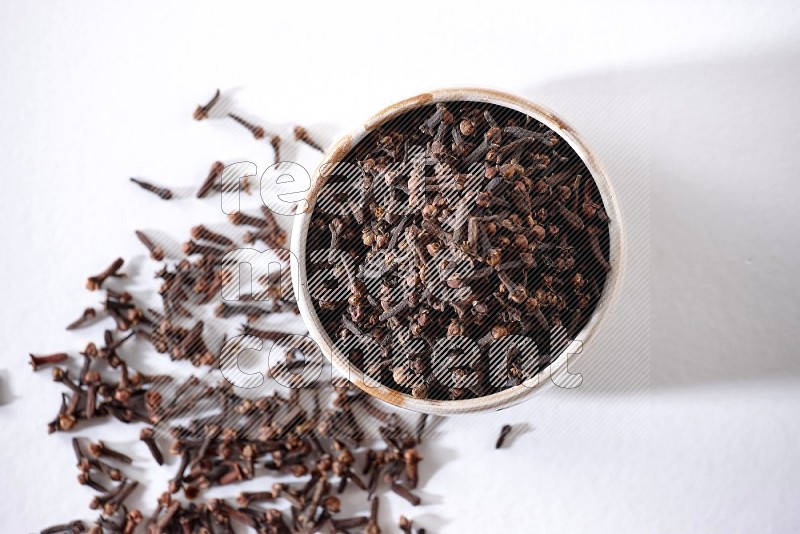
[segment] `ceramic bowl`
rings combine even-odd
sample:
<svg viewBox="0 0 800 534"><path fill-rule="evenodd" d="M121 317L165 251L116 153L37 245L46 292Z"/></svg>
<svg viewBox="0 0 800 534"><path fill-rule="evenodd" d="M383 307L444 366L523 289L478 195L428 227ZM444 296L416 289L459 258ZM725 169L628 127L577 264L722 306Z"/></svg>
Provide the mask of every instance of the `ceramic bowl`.
<svg viewBox="0 0 800 534"><path fill-rule="evenodd" d="M436 415L447 415L498 410L515 404L529 397L551 382L550 378L565 367L569 354L584 353L592 346L592 339L609 311L620 280L624 243L620 213L612 186L595 157L572 127L554 113L540 105L517 96L492 90L472 88L458 88L436 90L418 95L391 105L366 120L350 133L334 143L312 175L311 187L306 194L307 210L295 216L291 245L296 261L292 262L292 280L301 315L307 326L310 336L333 365L357 386L376 398L399 407ZM550 128L572 147L588 169L598 187L606 212L609 217L609 262L611 269L607 276L601 297L590 319L569 346L553 360L549 367L523 384L483 397L461 400L443 400L419 399L381 385L375 386L365 384L363 371L354 367L334 346L330 337L318 317L308 290L306 268L306 245L309 226L318 195L326 180L320 171L325 165L343 160L350 150L370 132L392 118L419 107L440 102L453 102L457 101L489 103L505 107L528 115Z"/></svg>

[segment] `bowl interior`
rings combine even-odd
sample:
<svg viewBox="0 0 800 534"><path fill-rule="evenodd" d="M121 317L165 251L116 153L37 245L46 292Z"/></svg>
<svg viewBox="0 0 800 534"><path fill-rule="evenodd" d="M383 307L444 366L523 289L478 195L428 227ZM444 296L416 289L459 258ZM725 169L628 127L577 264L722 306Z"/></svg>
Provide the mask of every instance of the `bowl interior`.
<svg viewBox="0 0 800 534"><path fill-rule="evenodd" d="M312 175L312 185L306 196L307 210L295 217L291 246L294 257L292 265L292 279L301 314L309 330L309 334L332 364L358 387L374 397L398 406L425 413L445 415L500 409L517 403L549 382L547 378L565 367L569 355L584 352L589 341L609 309L619 280L623 244L619 209L611 186L596 160L572 128L550 111L538 105L513 95L482 89L446 89L419 95L388 107L342 138L330 149ZM525 114L542 123L562 138L572 148L591 174L598 189L609 220L608 233L608 262L611 268L606 277L600 298L591 316L580 331L551 362L548 367L523 383L485 396L460 400L419 399L377 383L353 365L335 346L316 309L308 287L307 264L307 248L309 227L319 195L328 180L328 171L333 163L343 161L365 136L380 126L403 114L430 104L457 101L487 103L500 106Z"/></svg>

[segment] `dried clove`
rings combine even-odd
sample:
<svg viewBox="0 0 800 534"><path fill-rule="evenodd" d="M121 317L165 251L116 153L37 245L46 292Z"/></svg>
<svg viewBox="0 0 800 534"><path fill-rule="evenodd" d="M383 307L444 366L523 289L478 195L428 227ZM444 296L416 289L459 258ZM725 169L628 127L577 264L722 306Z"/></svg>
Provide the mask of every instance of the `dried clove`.
<svg viewBox="0 0 800 534"><path fill-rule="evenodd" d="M221 93L219 89L217 89L213 97L207 104L203 105L198 105L196 109L193 114L193 118L197 121L207 119L212 108L216 105L219 100Z"/></svg>
<svg viewBox="0 0 800 534"><path fill-rule="evenodd" d="M140 432L140 440L145 443L152 456L158 465L163 465L164 461L163 456L155 440L153 428L143 428Z"/></svg>
<svg viewBox="0 0 800 534"><path fill-rule="evenodd" d="M97 275L91 276L87 279L86 286L90 291L94 291L100 289L106 280L111 277L124 277L125 275L118 272L124 264L124 260L122 258L118 258L107 268Z"/></svg>
<svg viewBox="0 0 800 534"><path fill-rule="evenodd" d="M139 240L148 250L152 259L156 261L161 261L164 257L164 253L163 249L159 246L155 245L150 239L144 232L137 230L135 234Z"/></svg>
<svg viewBox="0 0 800 534"><path fill-rule="evenodd" d="M512 430L512 426L507 424L502 426L501 430L496 442L495 447L497 449L501 449L505 441L505 440Z"/></svg>
<svg viewBox="0 0 800 534"><path fill-rule="evenodd" d="M303 143L320 152L325 153L324 149L311 138L307 130L301 126L296 126L294 129L294 134L295 140Z"/></svg>
<svg viewBox="0 0 800 534"><path fill-rule="evenodd" d="M239 124L245 127L253 136L257 140L261 140L266 134L264 128L256 125L244 119L238 115L232 113L228 113L228 117L229 117Z"/></svg>
<svg viewBox="0 0 800 534"><path fill-rule="evenodd" d="M222 173L225 167L221 161L215 161L212 165L208 175L196 193L196 198L202 198L206 197L213 187Z"/></svg>
<svg viewBox="0 0 800 534"><path fill-rule="evenodd" d="M31 354L29 355L30 359L30 364L32 367L33 371L37 371L46 365L60 363L65 361L70 357L65 353L56 353L50 355L42 356L38 356Z"/></svg>
<svg viewBox="0 0 800 534"><path fill-rule="evenodd" d="M151 192L155 194L164 200L170 200L173 196L172 191L166 188L159 187L144 181L131 177L130 181L138 185L143 189L147 191Z"/></svg>

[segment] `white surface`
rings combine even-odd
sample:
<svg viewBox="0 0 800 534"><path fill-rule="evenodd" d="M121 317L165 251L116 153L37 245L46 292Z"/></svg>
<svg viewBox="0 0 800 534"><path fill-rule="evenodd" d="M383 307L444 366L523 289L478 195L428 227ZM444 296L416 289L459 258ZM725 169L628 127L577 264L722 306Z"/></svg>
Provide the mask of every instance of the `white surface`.
<svg viewBox="0 0 800 534"><path fill-rule="evenodd" d="M233 89L237 108L279 130L299 121L330 137L387 104L429 88L460 85L491 86L541 101L573 123L616 179L630 187L626 222L651 235L651 255L632 254L633 265L650 263L651 352L641 326L610 325L599 361L624 362L634 380L586 380L579 390L556 390L509 411L445 422L426 448L424 499L432 504L412 510L392 500L391 518L403 511L435 533L490 532L791 532L800 530L798 441L800 364L791 341L799 323L797 238L800 48L798 7L791 2L594 3L544 3L523 8L515 3L460 2L449 9L430 2L370 6L371 19L340 3L265 6L140 3L134 11L116 3L14 2L0 5L2 191L0 205L5 304L0 308L3 347L0 358L0 422L4 434L0 451L0 524L3 532L27 532L76 516L93 517L85 507L92 493L77 486L67 435L46 436L45 425L57 409L59 388L26 368L27 353L80 349L87 337L63 331L63 325L97 298L81 289L85 278L118 254L142 255L132 229L162 229L181 240L192 223L222 220L214 202L176 202L168 206L132 188L126 177L136 174L178 188L196 186L214 159L269 162L271 151L234 125L193 123L190 112L216 88ZM506 422L529 426L505 451L491 450L498 427ZM88 432L120 444L133 440L135 429L109 423ZM314 154L303 151L285 156L311 166ZM650 390L641 388L647 360L652 361ZM152 268L138 263L144 277Z"/></svg>

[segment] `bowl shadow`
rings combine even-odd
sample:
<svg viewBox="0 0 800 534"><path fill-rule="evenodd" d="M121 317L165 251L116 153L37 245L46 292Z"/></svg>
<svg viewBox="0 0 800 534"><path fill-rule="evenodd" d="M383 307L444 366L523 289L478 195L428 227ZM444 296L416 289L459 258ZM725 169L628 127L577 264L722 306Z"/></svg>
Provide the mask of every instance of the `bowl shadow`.
<svg viewBox="0 0 800 534"><path fill-rule="evenodd" d="M621 394L768 379L795 380L800 377L800 361L790 348L800 312L800 290L787 281L800 267L800 255L796 247L793 199L800 193L792 154L800 139L800 105L793 93L800 74L800 49L788 48L735 56L580 75L529 87L521 95L552 107L574 125L597 155L617 193L628 238L623 287L612 318L573 369L585 377L579 391L585 394Z"/></svg>

